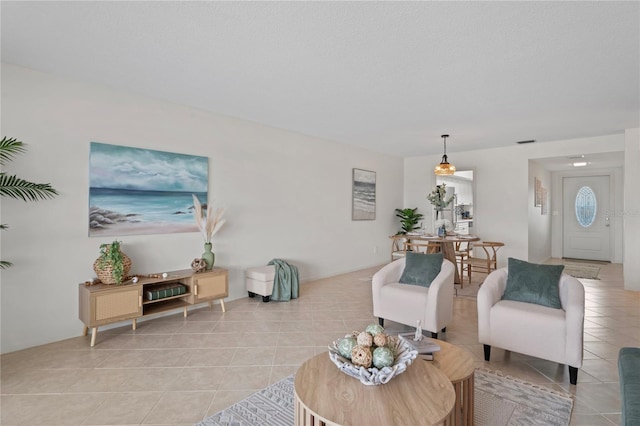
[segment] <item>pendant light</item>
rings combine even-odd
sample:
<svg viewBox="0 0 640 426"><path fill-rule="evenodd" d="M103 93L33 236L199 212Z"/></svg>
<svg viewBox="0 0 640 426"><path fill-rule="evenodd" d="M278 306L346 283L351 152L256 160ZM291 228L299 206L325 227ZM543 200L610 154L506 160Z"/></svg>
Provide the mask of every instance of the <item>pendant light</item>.
<svg viewBox="0 0 640 426"><path fill-rule="evenodd" d="M434 171L435 175L452 175L455 173L456 169L454 165L449 163L447 159L446 148L446 139L450 135L442 135L444 143L444 154L440 163L440 164L435 167Z"/></svg>

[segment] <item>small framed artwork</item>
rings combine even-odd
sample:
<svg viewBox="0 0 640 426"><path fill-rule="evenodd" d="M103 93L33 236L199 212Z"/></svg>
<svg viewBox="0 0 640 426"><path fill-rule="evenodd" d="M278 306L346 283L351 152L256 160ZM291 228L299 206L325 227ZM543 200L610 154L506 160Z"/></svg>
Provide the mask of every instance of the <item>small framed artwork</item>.
<svg viewBox="0 0 640 426"><path fill-rule="evenodd" d="M549 202L548 197L548 190L545 188L541 188L541 214L543 215L547 215L548 213L548 206Z"/></svg>
<svg viewBox="0 0 640 426"><path fill-rule="evenodd" d="M375 220L376 208L376 172L364 170L354 168L352 175L352 220Z"/></svg>
<svg viewBox="0 0 640 426"><path fill-rule="evenodd" d="M542 188L541 181L536 177L534 177L534 187L535 185L534 192L534 206L541 206L542 202Z"/></svg>

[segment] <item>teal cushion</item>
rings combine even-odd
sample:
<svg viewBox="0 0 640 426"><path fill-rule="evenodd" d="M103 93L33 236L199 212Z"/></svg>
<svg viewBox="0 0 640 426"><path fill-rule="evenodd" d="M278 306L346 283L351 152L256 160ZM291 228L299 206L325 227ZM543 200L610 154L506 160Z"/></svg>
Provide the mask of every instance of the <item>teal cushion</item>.
<svg viewBox="0 0 640 426"><path fill-rule="evenodd" d="M565 265L545 265L535 264L512 258L508 258L508 274L505 291L502 300L510 300L531 303L558 309L562 309L559 293L559 283L560 277Z"/></svg>
<svg viewBox="0 0 640 426"><path fill-rule="evenodd" d="M431 283L440 272L443 260L443 253L425 254L407 252L405 259L405 266L399 282L404 284L421 285L419 286L429 287Z"/></svg>

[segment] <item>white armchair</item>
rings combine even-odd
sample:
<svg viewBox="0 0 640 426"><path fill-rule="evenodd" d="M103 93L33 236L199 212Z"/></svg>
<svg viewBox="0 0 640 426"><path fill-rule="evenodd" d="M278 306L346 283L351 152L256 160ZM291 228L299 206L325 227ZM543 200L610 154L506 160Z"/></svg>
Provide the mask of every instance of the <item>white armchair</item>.
<svg viewBox="0 0 640 426"><path fill-rule="evenodd" d="M496 346L504 349L563 364L567 364L569 368L570 383L575 385L577 381L577 373L583 362L583 336L585 301L583 285L575 278L566 274L562 274L559 281L559 293L562 310L530 303L501 299L505 291L508 273L506 267L493 272L486 278L477 295L479 343L484 344L484 357L487 362L490 358L491 346Z"/></svg>
<svg viewBox="0 0 640 426"><path fill-rule="evenodd" d="M438 331L444 331L452 319L454 286L454 277L455 265L444 258L440 273L434 279L429 287L399 283L405 264L405 257L385 266L372 277L373 314L379 318L380 325L384 325L384 318L409 326L415 326L417 320L421 320L422 328L431 332L433 337L437 338Z"/></svg>

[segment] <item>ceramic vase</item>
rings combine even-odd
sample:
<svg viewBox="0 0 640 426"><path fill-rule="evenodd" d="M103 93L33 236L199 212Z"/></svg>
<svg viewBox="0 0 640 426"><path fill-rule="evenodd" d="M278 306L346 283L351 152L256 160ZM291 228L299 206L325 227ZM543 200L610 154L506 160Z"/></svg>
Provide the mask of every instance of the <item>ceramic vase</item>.
<svg viewBox="0 0 640 426"><path fill-rule="evenodd" d="M215 255L212 251L212 243L205 243L204 246L205 251L204 252L201 256L201 258L205 260L206 264L207 265L205 269L207 270L211 270L213 268L215 260Z"/></svg>

